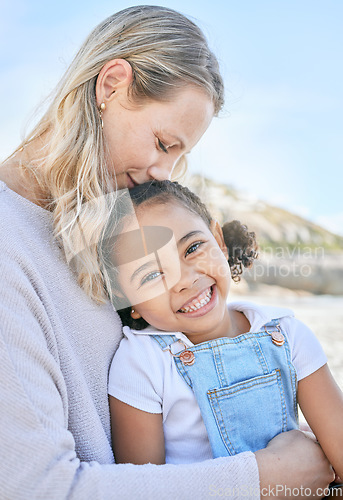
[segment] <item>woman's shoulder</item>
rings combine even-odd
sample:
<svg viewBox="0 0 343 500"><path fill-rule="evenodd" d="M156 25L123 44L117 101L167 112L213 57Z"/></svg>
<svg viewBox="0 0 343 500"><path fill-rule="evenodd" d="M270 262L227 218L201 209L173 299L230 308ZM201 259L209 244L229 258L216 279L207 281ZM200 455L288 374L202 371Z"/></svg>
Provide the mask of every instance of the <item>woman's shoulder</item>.
<svg viewBox="0 0 343 500"><path fill-rule="evenodd" d="M53 235L52 214L46 210L31 202L10 189L7 186L3 181L0 181L0 247L3 252L9 250L12 257L19 251L26 246L35 247L35 242L42 239L46 241Z"/></svg>
<svg viewBox="0 0 343 500"><path fill-rule="evenodd" d="M20 218L24 219L29 213L31 217L35 216L37 218L51 218L51 213L43 208L17 193L17 192L9 188L5 182L0 179L0 198L1 220L5 218L6 220L6 215L15 217L19 220Z"/></svg>
<svg viewBox="0 0 343 500"><path fill-rule="evenodd" d="M61 288L63 280L65 287L69 286L70 276L70 270L66 269L66 263L61 249L54 238L51 213L23 198L9 189L4 183L0 182L0 276L1 286L16 296L20 293L24 293L29 296L31 301L36 297L36 293L41 293L48 283L50 287L56 287L57 282Z"/></svg>

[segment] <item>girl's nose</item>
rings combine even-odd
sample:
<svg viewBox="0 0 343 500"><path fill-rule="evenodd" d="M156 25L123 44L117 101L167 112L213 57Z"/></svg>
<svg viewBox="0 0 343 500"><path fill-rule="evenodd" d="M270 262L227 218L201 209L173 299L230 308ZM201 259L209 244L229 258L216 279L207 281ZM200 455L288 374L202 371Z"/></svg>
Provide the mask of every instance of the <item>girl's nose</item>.
<svg viewBox="0 0 343 500"><path fill-rule="evenodd" d="M178 293L184 290L192 288L198 280L200 276L200 273L191 266L190 266L183 264L180 269L181 273L180 279L173 288L174 288L174 291Z"/></svg>

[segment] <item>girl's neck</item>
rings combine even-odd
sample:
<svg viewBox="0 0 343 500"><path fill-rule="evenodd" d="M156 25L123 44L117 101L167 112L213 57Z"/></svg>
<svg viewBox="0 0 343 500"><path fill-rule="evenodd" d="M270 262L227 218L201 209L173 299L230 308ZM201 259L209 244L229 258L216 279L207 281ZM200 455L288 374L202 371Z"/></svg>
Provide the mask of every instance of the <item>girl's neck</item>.
<svg viewBox="0 0 343 500"><path fill-rule="evenodd" d="M214 339L223 337L232 338L236 337L239 335L249 332L251 327L250 323L247 318L242 312L235 310L228 310L229 318L229 322L225 331L219 334L207 335L190 334L185 334L190 341L194 344L198 344L204 342L214 340Z"/></svg>
<svg viewBox="0 0 343 500"><path fill-rule="evenodd" d="M250 323L246 316L245 317L244 313L236 310L230 310L230 314L232 321L232 334L227 336L234 337L235 337L241 334L249 332L251 327Z"/></svg>

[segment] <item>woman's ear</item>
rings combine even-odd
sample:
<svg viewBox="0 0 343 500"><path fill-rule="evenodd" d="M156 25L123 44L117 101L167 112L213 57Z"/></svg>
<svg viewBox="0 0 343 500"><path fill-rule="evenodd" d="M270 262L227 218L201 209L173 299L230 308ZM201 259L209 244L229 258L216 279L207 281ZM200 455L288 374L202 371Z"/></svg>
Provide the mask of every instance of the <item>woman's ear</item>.
<svg viewBox="0 0 343 500"><path fill-rule="evenodd" d="M120 89L127 89L132 81L133 77L132 67L129 62L124 59L113 59L105 64L99 73L96 84L96 98L98 107L104 102L110 100L114 93Z"/></svg>
<svg viewBox="0 0 343 500"><path fill-rule="evenodd" d="M214 219L213 218L210 224L210 229L219 246L223 253L226 259L229 259L227 247L225 243L222 229L218 221Z"/></svg>
<svg viewBox="0 0 343 500"><path fill-rule="evenodd" d="M141 315L133 308L132 308L130 313L131 317L131 318L136 320L141 318Z"/></svg>

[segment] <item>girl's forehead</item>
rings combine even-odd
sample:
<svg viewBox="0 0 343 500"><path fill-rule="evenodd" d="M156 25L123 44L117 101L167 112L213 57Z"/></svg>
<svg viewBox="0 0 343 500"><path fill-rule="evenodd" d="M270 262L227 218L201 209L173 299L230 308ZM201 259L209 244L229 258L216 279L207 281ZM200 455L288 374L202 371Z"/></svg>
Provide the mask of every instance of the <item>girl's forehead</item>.
<svg viewBox="0 0 343 500"><path fill-rule="evenodd" d="M138 229L133 229L122 232L114 242L113 255L113 260L117 266L139 261L145 257L155 253L169 246L174 250L175 248L175 242L173 230L164 226L148 226L144 225Z"/></svg>
<svg viewBox="0 0 343 500"><path fill-rule="evenodd" d="M161 201L148 200L139 205L134 207L134 213L126 216L122 222L121 230L114 242L113 251L113 256L114 260L123 262L128 260L132 261L137 252L140 256L142 253L142 247L146 253L149 245L150 251L166 244L165 240L172 241L176 244L184 238L189 233L199 232L210 237L212 234L208 225L199 214L195 213L186 207L180 202L172 200L161 203Z"/></svg>
<svg viewBox="0 0 343 500"><path fill-rule="evenodd" d="M165 202L149 200L134 208L139 225L164 225L172 229L177 226L182 222L185 224L198 224L202 225L206 224L202 217L187 207L179 200L169 200Z"/></svg>

